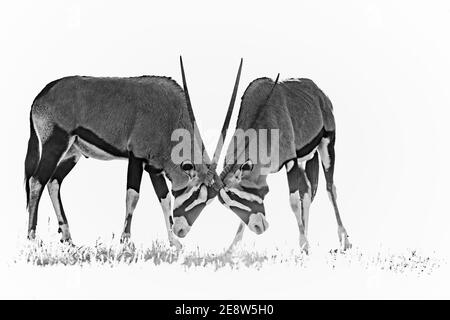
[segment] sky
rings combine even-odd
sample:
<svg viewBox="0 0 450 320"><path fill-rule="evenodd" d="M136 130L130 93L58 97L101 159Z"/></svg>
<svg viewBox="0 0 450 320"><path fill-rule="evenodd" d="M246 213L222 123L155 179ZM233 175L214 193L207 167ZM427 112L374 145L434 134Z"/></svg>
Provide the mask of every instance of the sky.
<svg viewBox="0 0 450 320"><path fill-rule="evenodd" d="M337 130L335 179L341 216L354 245L364 248L412 248L448 253L450 216L448 200L448 143L450 44L448 38L450 5L448 1L312 1L229 1L218 3L207 1L73 1L18 1L0 4L0 20L1 120L0 133L3 150L0 162L2 203L0 233L1 246L11 254L16 250L15 243L26 236L27 220L23 179L23 165L29 133L29 110L34 97L48 82L67 75L113 76L166 75L181 83L178 56L183 55L191 99L202 136L211 156L225 115L240 57L244 58L240 89L230 127L234 128L241 97L246 87L253 79L264 76L285 78L298 77L310 78L329 96L334 106ZM62 196L74 241L84 243L120 235L125 217L126 161L103 161L82 159L63 183ZM275 243L294 248L298 248L298 232L294 215L290 208L286 174L283 170L268 177L270 191L265 201L269 230L259 237L247 231L243 240L262 247ZM216 201L204 210L183 243L218 250L225 248L231 241L240 220ZM148 177L144 177L139 202L133 218L132 238L145 244L157 239L166 239L163 215ZM326 194L324 175L320 173L318 194L311 207L309 241L326 249L338 247L337 228L332 207ZM57 222L47 193L41 199L37 234L43 238L56 239Z"/></svg>

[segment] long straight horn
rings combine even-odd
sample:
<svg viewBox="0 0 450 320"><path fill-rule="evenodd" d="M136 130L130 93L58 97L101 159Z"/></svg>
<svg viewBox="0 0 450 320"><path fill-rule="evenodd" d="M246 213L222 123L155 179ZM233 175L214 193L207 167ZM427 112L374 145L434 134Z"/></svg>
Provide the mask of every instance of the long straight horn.
<svg viewBox="0 0 450 320"><path fill-rule="evenodd" d="M275 81L267 97L265 102L261 105L259 107L256 113L256 115L260 114L262 108L266 106L272 95L274 90L278 83L279 79L280 73L278 73ZM219 177L219 178L222 182L222 186L223 184L223 180L227 175L234 165L233 163L225 165L225 166L222 172ZM246 140L244 146L244 150L248 147L249 141L250 140ZM237 145L237 150L241 150L239 149L242 148L242 144L241 146ZM253 120L256 121L256 120L257 119Z"/></svg>
<svg viewBox="0 0 450 320"><path fill-rule="evenodd" d="M187 86L184 68L183 63L182 57L180 54L180 64L182 76L183 88L184 90L189 117L193 126L194 130L194 138L199 137L201 145L201 153L203 156L205 148L204 144L201 138L199 131L194 114L189 94Z"/></svg>
<svg viewBox="0 0 450 320"><path fill-rule="evenodd" d="M192 107L188 90L187 86L186 81L185 73L183 63L182 57L180 54L180 64L182 76L183 86L184 91L186 99L186 101L188 109L189 116L192 123L194 123L196 122Z"/></svg>
<svg viewBox="0 0 450 320"><path fill-rule="evenodd" d="M224 122L222 127L221 134L218 141L214 154L212 162L212 165L217 166L218 161L221 153L226 136L234 106L237 94L240 79L243 62L243 60L241 57L240 63L235 82L232 95L230 102Z"/></svg>
<svg viewBox="0 0 450 320"><path fill-rule="evenodd" d="M206 181L208 185L213 181L212 185L215 190L218 191L223 187L223 183L221 178L217 175L216 170L221 151L226 137L226 133L228 129L238 89L241 72L242 68L243 60L241 57L241 59L232 95L230 102L221 132L214 154L213 159L207 174Z"/></svg>

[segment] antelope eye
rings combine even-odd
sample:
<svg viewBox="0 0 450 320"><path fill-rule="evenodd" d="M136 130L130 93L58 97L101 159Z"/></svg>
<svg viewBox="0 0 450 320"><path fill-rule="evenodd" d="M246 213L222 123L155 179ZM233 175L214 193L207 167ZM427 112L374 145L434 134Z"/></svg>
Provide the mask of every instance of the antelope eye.
<svg viewBox="0 0 450 320"><path fill-rule="evenodd" d="M241 171L252 171L253 167L253 162L252 164L251 160L249 160L247 161L241 165Z"/></svg>
<svg viewBox="0 0 450 320"><path fill-rule="evenodd" d="M194 169L194 166L192 162L188 160L184 161L183 161L181 165L181 169L184 171L190 171Z"/></svg>

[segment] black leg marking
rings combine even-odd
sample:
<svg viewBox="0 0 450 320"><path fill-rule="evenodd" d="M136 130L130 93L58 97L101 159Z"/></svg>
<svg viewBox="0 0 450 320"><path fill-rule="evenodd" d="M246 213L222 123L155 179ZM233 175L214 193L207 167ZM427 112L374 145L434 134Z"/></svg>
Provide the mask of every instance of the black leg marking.
<svg viewBox="0 0 450 320"><path fill-rule="evenodd" d="M147 166L146 165L145 170L150 173L149 174L154 189L160 203L162 199L166 199L169 192L166 181L162 173L153 173L149 170Z"/></svg>
<svg viewBox="0 0 450 320"><path fill-rule="evenodd" d="M88 129L81 127L79 127L72 131L72 134L78 136L83 140L93 145L107 153L116 157L125 158L129 157L126 151L120 150L115 147L101 138L95 133Z"/></svg>
<svg viewBox="0 0 450 320"><path fill-rule="evenodd" d="M143 170L143 160L136 158L131 152L129 156L127 175L127 189L132 189L139 193L142 178Z"/></svg>
<svg viewBox="0 0 450 320"><path fill-rule="evenodd" d="M132 216L138 201L139 197L140 186L142 178L144 161L135 157L132 152L130 152L128 161L127 180L126 208L126 216L124 226L124 228L121 239L122 242L130 237L131 229Z"/></svg>
<svg viewBox="0 0 450 320"><path fill-rule="evenodd" d="M315 195L317 191L319 176L319 159L318 152L316 152L313 158L307 161L305 165L305 170L309 183L310 181L311 189L311 203L314 199Z"/></svg>
<svg viewBox="0 0 450 320"><path fill-rule="evenodd" d="M290 194L291 194L297 191L299 187L300 173L300 169L299 171L297 159L293 159L293 164L291 164L291 168L288 169L288 166L287 169L287 174L289 190Z"/></svg>

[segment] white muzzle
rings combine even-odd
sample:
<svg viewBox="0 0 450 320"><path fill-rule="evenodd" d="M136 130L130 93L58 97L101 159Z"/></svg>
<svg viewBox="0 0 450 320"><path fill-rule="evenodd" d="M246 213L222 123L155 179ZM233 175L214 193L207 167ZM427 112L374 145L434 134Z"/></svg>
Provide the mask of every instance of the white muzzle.
<svg viewBox="0 0 450 320"><path fill-rule="evenodd" d="M185 217L181 216L182 217L174 217L173 219L173 223L172 230L175 235L180 238L182 238L186 236L189 232L191 227L188 223Z"/></svg>
<svg viewBox="0 0 450 320"><path fill-rule="evenodd" d="M259 235L266 231L268 229L269 225L265 217L262 213L258 212L260 213L252 214L250 216L248 225L249 229Z"/></svg>

